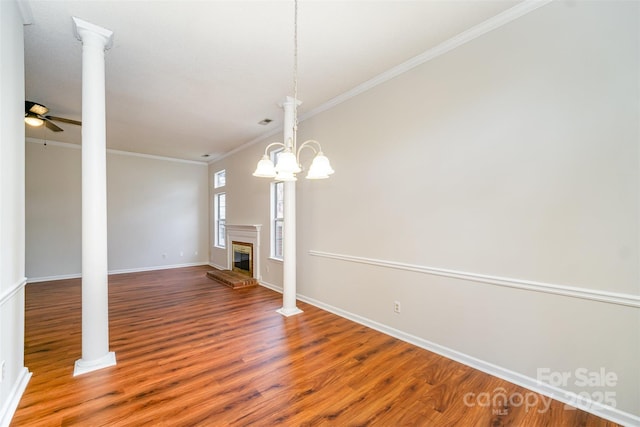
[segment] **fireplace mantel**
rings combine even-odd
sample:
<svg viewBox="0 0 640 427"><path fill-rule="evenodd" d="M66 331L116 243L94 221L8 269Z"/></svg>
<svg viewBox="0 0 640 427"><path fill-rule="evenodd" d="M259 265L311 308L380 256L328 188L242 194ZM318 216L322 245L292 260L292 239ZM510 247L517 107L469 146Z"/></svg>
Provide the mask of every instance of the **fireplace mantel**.
<svg viewBox="0 0 640 427"><path fill-rule="evenodd" d="M226 224L227 267L228 269L232 269L233 263L233 252L231 242L235 241L253 244L253 277L258 280L261 280L260 259L260 234L261 224L246 225L238 225Z"/></svg>

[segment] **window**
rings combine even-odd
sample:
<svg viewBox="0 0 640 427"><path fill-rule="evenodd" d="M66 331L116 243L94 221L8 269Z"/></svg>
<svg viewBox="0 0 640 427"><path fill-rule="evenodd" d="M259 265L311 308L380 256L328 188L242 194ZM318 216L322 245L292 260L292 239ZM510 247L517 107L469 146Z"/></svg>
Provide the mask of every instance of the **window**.
<svg viewBox="0 0 640 427"><path fill-rule="evenodd" d="M284 217L284 182L274 182L272 185L272 208L271 245L271 254L272 258L283 259L283 239Z"/></svg>
<svg viewBox="0 0 640 427"><path fill-rule="evenodd" d="M214 174L214 188L217 188L224 187L226 183L226 170L222 170L217 172Z"/></svg>
<svg viewBox="0 0 640 427"><path fill-rule="evenodd" d="M220 248L226 248L226 243L226 197L226 193L216 193L214 196L214 246ZM223 169L214 173L214 178L213 183L215 189L226 186L226 170Z"/></svg>
<svg viewBox="0 0 640 427"><path fill-rule="evenodd" d="M221 248L225 248L225 243L226 230L225 226L226 222L226 193L217 193L214 200L215 224L215 237L214 235L215 246Z"/></svg>

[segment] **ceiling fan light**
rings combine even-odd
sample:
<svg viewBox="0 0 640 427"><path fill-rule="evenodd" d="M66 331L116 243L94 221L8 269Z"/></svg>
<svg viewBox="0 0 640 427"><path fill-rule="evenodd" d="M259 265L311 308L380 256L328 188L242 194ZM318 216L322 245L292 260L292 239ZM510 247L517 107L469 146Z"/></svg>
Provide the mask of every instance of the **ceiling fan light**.
<svg viewBox="0 0 640 427"><path fill-rule="evenodd" d="M29 126L38 127L43 125L44 124L44 120L38 117L34 114L32 113L28 113L25 117L24 119L25 123L29 125Z"/></svg>
<svg viewBox="0 0 640 427"><path fill-rule="evenodd" d="M35 103L33 103L29 110L30 111L36 114L41 115L45 115L49 110L48 108L42 105Z"/></svg>
<svg viewBox="0 0 640 427"><path fill-rule="evenodd" d="M267 155L265 154L258 163L256 169L253 174L253 176L260 177L272 178L276 177L276 172L275 167L273 163Z"/></svg>

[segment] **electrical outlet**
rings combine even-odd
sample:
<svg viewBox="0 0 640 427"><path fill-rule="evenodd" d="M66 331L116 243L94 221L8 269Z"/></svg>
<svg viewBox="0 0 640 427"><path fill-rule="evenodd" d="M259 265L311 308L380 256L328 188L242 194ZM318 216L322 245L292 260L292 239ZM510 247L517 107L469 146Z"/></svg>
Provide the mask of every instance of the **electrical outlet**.
<svg viewBox="0 0 640 427"><path fill-rule="evenodd" d="M394 312L396 313L400 313L401 311L401 306L399 301L395 301L394 304Z"/></svg>

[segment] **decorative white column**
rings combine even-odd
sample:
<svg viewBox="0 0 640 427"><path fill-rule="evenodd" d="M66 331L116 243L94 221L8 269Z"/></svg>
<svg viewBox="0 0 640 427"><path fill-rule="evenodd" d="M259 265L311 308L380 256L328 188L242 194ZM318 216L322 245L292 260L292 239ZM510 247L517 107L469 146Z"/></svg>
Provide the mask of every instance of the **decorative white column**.
<svg viewBox="0 0 640 427"><path fill-rule="evenodd" d="M82 43L82 358L75 363L74 376L89 372L116 364L115 353L109 351L108 287L106 177L106 113L105 90L105 66L104 51L112 46L113 32L77 18L73 17L75 35Z"/></svg>
<svg viewBox="0 0 640 427"><path fill-rule="evenodd" d="M303 312L296 305L296 212L296 181L284 181L284 218L283 241L283 307L276 311L286 317L298 314ZM300 102L291 97L286 97L283 103L284 115L284 138L283 142L289 146L293 141L293 128L295 123L294 110ZM295 153L295 147L291 150Z"/></svg>

